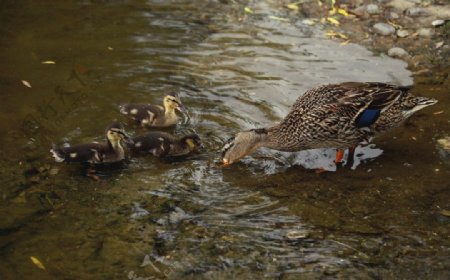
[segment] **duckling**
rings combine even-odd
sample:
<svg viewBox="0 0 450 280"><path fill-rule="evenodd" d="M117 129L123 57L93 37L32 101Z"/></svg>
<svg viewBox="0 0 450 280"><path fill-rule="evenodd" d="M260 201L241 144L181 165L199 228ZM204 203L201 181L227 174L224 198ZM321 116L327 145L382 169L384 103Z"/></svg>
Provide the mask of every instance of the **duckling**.
<svg viewBox="0 0 450 280"><path fill-rule="evenodd" d="M159 157L171 156L169 157L185 156L197 151L202 147L201 140L199 136L195 134L191 134L178 138L168 133L156 131L137 136L132 138L133 144L128 145L128 148L132 154L150 154Z"/></svg>
<svg viewBox="0 0 450 280"><path fill-rule="evenodd" d="M96 164L119 162L125 158L125 150L121 142L132 143L131 138L126 134L122 125L117 123L114 123L106 128L106 143L101 143L95 142L75 145L73 146L66 146L58 147L57 145L53 145L52 149L50 150L56 162L74 162Z"/></svg>
<svg viewBox="0 0 450 280"><path fill-rule="evenodd" d="M368 142L374 137L399 125L414 113L428 106L435 104L438 100L422 97L412 96L409 92L410 88L382 83L375 83L345 82L347 83L324 85L311 89L297 99L287 116L279 124L266 128L254 129L237 133L234 137L227 141L222 150L222 160L225 166L231 164L261 147L290 152L319 148L337 148L336 163L342 162L345 147L353 147L362 142Z"/></svg>
<svg viewBox="0 0 450 280"><path fill-rule="evenodd" d="M120 106L120 112L135 121L139 125L143 127L167 127L176 125L178 118L175 109L182 113L186 113L186 110L181 101L178 95L174 93L170 93L165 96L163 100L163 106L147 104L125 104Z"/></svg>

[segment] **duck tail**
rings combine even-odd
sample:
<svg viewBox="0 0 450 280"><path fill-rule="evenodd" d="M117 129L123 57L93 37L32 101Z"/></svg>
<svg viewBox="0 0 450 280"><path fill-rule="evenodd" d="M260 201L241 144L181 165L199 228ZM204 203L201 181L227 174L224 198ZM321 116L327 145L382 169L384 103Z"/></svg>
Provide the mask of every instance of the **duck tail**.
<svg viewBox="0 0 450 280"><path fill-rule="evenodd" d="M63 162L65 160L62 151L57 145L53 144L52 146L52 150L51 148L50 151L56 162Z"/></svg>
<svg viewBox="0 0 450 280"><path fill-rule="evenodd" d="M403 113L406 116L404 117L408 117L410 116L414 113L426 107L436 104L438 101L438 100L430 98L422 97L415 97L414 100L415 105L411 108Z"/></svg>

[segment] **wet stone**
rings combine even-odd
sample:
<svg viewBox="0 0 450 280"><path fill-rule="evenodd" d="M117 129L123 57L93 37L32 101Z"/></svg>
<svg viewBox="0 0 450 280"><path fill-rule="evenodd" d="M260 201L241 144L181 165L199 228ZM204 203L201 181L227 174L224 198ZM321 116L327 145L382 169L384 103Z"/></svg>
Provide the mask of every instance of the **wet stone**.
<svg viewBox="0 0 450 280"><path fill-rule="evenodd" d="M380 35L381 35L385 36L390 35L395 33L395 28L392 26L388 24L384 23L376 23L373 27L375 32Z"/></svg>
<svg viewBox="0 0 450 280"><path fill-rule="evenodd" d="M434 34L433 33L432 29L428 28L420 28L417 32L420 37L430 37Z"/></svg>
<svg viewBox="0 0 450 280"><path fill-rule="evenodd" d="M380 9L379 9L378 5L374 4L370 4L366 6L366 9L367 13L371 15L378 14L380 13Z"/></svg>
<svg viewBox="0 0 450 280"><path fill-rule="evenodd" d="M409 36L409 31L408 31L404 29L399 29L401 30L397 30L396 35L397 33L397 36L401 38L405 38L405 37Z"/></svg>
<svg viewBox="0 0 450 280"><path fill-rule="evenodd" d="M417 17L424 16L428 15L428 13L425 9L418 7L410 7L412 8L408 8L405 13L406 13L407 16L413 17Z"/></svg>
<svg viewBox="0 0 450 280"><path fill-rule="evenodd" d="M388 17L390 19L398 19L401 17L395 12L389 12Z"/></svg>
<svg viewBox="0 0 450 280"><path fill-rule="evenodd" d="M403 49L398 47L395 47L388 50L388 55L391 57L400 58L404 58L409 56L409 55L407 51Z"/></svg>

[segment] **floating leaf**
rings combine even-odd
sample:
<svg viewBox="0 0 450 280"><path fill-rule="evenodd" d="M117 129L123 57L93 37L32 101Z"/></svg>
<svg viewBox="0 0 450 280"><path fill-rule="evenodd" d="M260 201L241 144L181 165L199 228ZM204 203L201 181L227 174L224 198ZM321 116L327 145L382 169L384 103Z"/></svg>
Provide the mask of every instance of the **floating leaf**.
<svg viewBox="0 0 450 280"><path fill-rule="evenodd" d="M439 115L445 112L442 110L441 111L437 111L432 114L435 115Z"/></svg>
<svg viewBox="0 0 450 280"><path fill-rule="evenodd" d="M114 49L113 47L108 46L107 49L111 51L115 50Z"/></svg>
<svg viewBox="0 0 450 280"><path fill-rule="evenodd" d="M331 17L327 17L327 21L334 25L338 26L340 24L339 21L334 18Z"/></svg>
<svg viewBox="0 0 450 280"><path fill-rule="evenodd" d="M48 61L43 61L40 63L45 64L56 64L56 62L51 60L46 60Z"/></svg>
<svg viewBox="0 0 450 280"><path fill-rule="evenodd" d="M297 3L290 3L292 4L288 4L287 7L288 8L295 11L299 11L299 8Z"/></svg>
<svg viewBox="0 0 450 280"><path fill-rule="evenodd" d="M248 7L245 7L244 9L245 13L252 14L254 13L252 9Z"/></svg>
<svg viewBox="0 0 450 280"><path fill-rule="evenodd" d="M43 270L47 270L46 269L42 262L37 258L33 256L30 257L30 258L33 263L39 268Z"/></svg>
<svg viewBox="0 0 450 280"><path fill-rule="evenodd" d="M279 17L270 15L269 18L272 19L282 21L287 22L290 20L288 19Z"/></svg>
<svg viewBox="0 0 450 280"><path fill-rule="evenodd" d="M341 8L338 8L337 11L338 13L345 16L346 18L348 16L348 12L345 10Z"/></svg>
<svg viewBox="0 0 450 280"><path fill-rule="evenodd" d="M33 87L31 85L28 81L24 80L20 81L22 82L22 84L29 88Z"/></svg>
<svg viewBox="0 0 450 280"><path fill-rule="evenodd" d="M442 215L448 217L450 217L450 210L443 210L439 213Z"/></svg>

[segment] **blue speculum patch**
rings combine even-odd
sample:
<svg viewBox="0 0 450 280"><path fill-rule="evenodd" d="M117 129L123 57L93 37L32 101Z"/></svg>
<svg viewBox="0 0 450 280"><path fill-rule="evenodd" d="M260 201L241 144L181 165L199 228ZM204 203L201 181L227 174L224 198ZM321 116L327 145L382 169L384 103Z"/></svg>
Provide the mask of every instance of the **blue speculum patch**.
<svg viewBox="0 0 450 280"><path fill-rule="evenodd" d="M356 126L359 127L367 127L373 124L378 118L380 114L381 109L365 109L356 120Z"/></svg>

